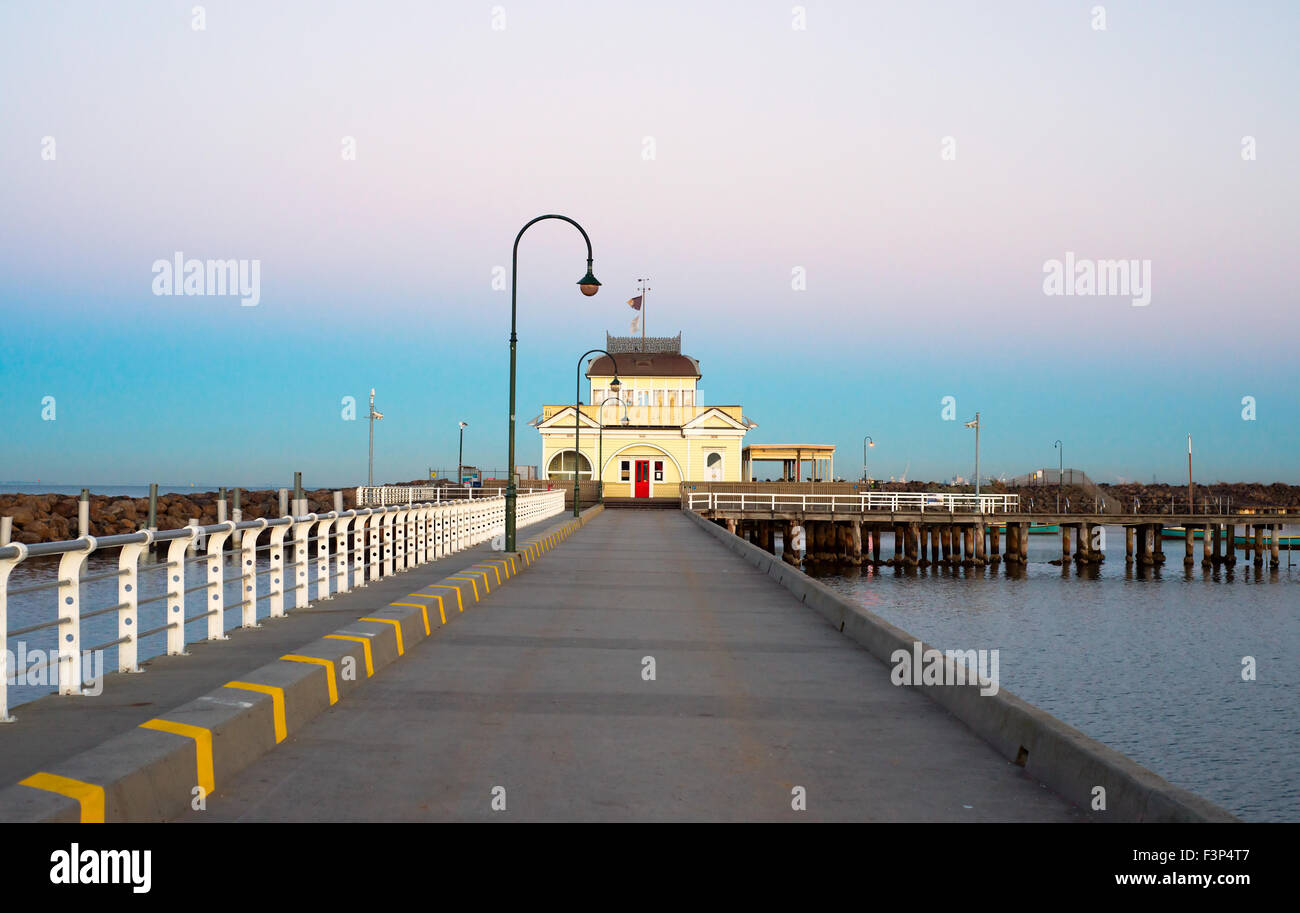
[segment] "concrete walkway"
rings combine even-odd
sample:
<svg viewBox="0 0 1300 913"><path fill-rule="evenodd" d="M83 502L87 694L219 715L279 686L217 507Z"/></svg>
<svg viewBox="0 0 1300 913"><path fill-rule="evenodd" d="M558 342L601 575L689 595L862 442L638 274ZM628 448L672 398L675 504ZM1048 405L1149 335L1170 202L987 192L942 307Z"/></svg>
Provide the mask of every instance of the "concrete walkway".
<svg viewBox="0 0 1300 913"><path fill-rule="evenodd" d="M618 510L597 516L511 586L500 589L216 790L190 821L643 820L1068 821L1083 815L1025 775L924 695L890 684L889 670L677 512ZM806 790L806 812L791 808L794 787ZM643 680L644 657L654 657L655 681ZM505 811L491 808L498 786L504 790Z"/></svg>
<svg viewBox="0 0 1300 913"><path fill-rule="evenodd" d="M187 656L157 656L141 662L144 674L105 674L103 693L97 696L47 696L12 708L16 722L0 725L0 787L10 785L27 776L95 746L214 689L364 615L418 587L500 554L487 543L377 580L301 609L290 608L283 618L262 620L261 628L231 630L227 641L198 641L187 644ZM548 521L520 532L527 535L552 523Z"/></svg>

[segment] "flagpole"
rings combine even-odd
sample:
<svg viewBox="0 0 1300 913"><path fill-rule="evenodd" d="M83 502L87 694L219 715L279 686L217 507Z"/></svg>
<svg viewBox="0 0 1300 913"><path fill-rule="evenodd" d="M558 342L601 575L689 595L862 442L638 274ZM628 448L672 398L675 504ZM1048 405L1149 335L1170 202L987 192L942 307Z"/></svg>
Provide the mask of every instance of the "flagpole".
<svg viewBox="0 0 1300 913"><path fill-rule="evenodd" d="M645 341L646 333L645 329L646 295L648 288L645 284L648 280L647 278L640 278L637 280L640 284L641 300L640 317L640 321L642 333L642 352L645 353Z"/></svg>

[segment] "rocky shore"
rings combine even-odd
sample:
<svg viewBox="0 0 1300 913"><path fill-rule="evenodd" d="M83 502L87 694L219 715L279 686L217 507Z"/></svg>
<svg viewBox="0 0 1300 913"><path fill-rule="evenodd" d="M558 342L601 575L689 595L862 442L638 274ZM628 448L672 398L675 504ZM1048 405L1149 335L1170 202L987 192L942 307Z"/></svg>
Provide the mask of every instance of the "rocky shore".
<svg viewBox="0 0 1300 913"><path fill-rule="evenodd" d="M12 540L26 544L72 539L78 536L78 496L58 494L0 494L0 515L13 518ZM90 499L90 535L105 536L135 532L148 526L148 498L126 498L91 494ZM217 491L158 495L156 526L161 530L183 527L196 517L201 525L217 523ZM242 519L272 518L280 515L278 490L240 490ZM310 512L328 513L334 506L334 489L318 489L305 492ZM355 489L343 489L345 510L355 507ZM228 511L233 507L233 493L228 493Z"/></svg>

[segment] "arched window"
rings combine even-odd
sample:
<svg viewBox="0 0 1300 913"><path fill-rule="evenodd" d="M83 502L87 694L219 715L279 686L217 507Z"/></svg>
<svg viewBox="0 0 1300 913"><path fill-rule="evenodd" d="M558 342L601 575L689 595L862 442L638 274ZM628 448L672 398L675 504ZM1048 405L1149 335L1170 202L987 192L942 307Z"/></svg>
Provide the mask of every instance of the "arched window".
<svg viewBox="0 0 1300 913"><path fill-rule="evenodd" d="M706 479L709 481L724 481L723 476L723 458L721 453L717 452L710 452L707 457L706 462Z"/></svg>
<svg viewBox="0 0 1300 913"><path fill-rule="evenodd" d="M547 476L551 479L565 479L572 480L574 475L574 451L562 451L554 455L548 465ZM591 479L592 475L591 463L585 455L579 453L578 472L579 478Z"/></svg>

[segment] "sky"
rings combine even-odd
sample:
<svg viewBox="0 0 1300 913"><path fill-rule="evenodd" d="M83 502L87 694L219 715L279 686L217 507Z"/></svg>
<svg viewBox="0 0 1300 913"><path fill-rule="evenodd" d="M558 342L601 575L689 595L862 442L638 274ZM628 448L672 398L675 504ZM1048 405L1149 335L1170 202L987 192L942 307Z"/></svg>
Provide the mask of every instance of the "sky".
<svg viewBox="0 0 1300 913"><path fill-rule="evenodd" d="M739 404L757 425L745 443L835 443L837 475L858 477L863 437L871 434L870 474L939 480L973 472L974 436L962 423L981 412L981 470L1009 477L1063 461L1098 480L1185 481L1187 435L1192 433L1199 481L1300 481L1296 250L1300 238L1298 5L1284 2L808 2L574 3L221 2L52 3L7 0L0 20L0 482L265 484L358 485L367 473L367 393L377 389L376 479L405 481L457 463L458 421L466 421L465 462L492 469L506 466L511 245L522 224L545 212L574 217L591 235L601 294L584 298L574 286L587 267L581 235L555 219L530 228L518 250L518 463L538 463L540 438L526 423L546 405L571 399L579 354L629 330L637 278L649 277L648 334L682 335L709 403ZM156 260L189 259L258 262L256 305L229 294L157 294ZM1047 294L1045 269L1070 262L1127 260L1149 269L1149 302L1070 280L1072 295Z"/></svg>

